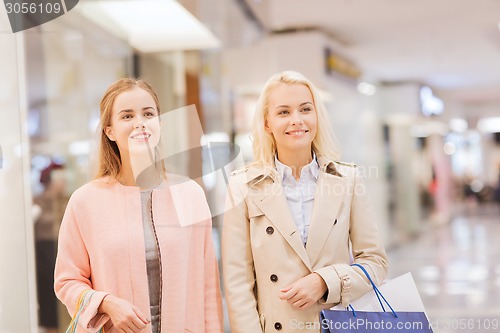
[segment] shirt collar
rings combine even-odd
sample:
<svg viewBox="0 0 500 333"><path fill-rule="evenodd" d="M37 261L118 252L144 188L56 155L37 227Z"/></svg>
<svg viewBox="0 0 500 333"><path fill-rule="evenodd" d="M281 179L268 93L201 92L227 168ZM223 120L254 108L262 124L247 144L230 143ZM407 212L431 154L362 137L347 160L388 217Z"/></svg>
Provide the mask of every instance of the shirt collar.
<svg viewBox="0 0 500 333"><path fill-rule="evenodd" d="M277 155L275 155L275 161L276 169L278 173L279 177L282 181L287 177L293 177L291 167L288 166L284 164L278 160ZM301 173L302 175L302 172L310 172L316 180L318 179L319 175L319 166L317 161L315 152L313 150L313 158L311 162L307 165L302 168Z"/></svg>

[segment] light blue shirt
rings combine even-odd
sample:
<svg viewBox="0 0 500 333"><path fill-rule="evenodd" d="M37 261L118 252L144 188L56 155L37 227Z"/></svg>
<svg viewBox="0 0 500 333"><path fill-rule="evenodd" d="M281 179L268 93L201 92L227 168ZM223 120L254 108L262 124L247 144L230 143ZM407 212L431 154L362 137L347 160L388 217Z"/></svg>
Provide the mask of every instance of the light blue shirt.
<svg viewBox="0 0 500 333"><path fill-rule="evenodd" d="M282 182L283 189L287 200L290 211L305 246L307 241L312 214L314 200L314 196L316 192L316 185L319 174L319 166L316 159L316 155L314 154L312 162L301 169L301 173L298 182L294 177L290 167L280 162L276 156L275 159L275 163L278 174Z"/></svg>

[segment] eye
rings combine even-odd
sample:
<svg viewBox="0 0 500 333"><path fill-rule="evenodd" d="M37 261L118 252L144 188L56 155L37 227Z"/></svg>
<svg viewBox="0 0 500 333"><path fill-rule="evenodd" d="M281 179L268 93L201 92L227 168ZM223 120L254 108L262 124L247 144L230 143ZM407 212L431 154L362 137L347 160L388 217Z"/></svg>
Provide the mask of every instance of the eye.
<svg viewBox="0 0 500 333"><path fill-rule="evenodd" d="M133 118L131 114L126 114L121 118L124 119L129 119Z"/></svg>
<svg viewBox="0 0 500 333"><path fill-rule="evenodd" d="M309 107L305 107L307 108L302 109L302 111L307 112L309 112L313 110Z"/></svg>
<svg viewBox="0 0 500 333"><path fill-rule="evenodd" d="M155 117L156 115L154 112L148 111L146 113L145 111L145 116L150 117Z"/></svg>
<svg viewBox="0 0 500 333"><path fill-rule="evenodd" d="M289 111L287 110L282 110L278 112L278 115L284 115L289 114Z"/></svg>

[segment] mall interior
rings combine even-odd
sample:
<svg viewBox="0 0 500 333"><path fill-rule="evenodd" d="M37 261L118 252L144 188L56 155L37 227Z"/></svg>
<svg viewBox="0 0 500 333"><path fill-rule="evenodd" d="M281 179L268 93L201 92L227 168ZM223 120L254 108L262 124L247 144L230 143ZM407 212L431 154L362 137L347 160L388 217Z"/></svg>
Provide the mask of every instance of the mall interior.
<svg viewBox="0 0 500 333"><path fill-rule="evenodd" d="M96 130L99 124L99 102L108 85L123 77L139 77L151 83L158 93L165 119L162 138L167 148L165 158L176 172L189 176L204 188L213 216L213 237L219 262L226 175L252 160L250 131L254 109L264 83L272 74L286 70L299 71L311 80L320 91L342 151L341 161L356 163L365 178L389 260L388 280L410 271L435 332L498 332L500 317L500 246L496 237L500 233L500 2L493 0L352 1L338 0L81 0L73 9L46 23L13 34L7 13L0 9L0 67L2 74L0 97L2 128L0 135L0 333L44 333L65 332L70 318L64 306L53 298L53 273L58 230L68 199L75 190L93 178L96 161ZM231 332L225 317L226 332Z"/></svg>

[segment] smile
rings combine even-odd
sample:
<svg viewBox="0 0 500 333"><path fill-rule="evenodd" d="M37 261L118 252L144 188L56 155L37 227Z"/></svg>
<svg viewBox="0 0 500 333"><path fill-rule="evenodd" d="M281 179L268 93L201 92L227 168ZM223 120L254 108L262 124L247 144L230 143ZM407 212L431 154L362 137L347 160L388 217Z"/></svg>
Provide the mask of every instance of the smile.
<svg viewBox="0 0 500 333"><path fill-rule="evenodd" d="M131 136L131 139L143 140L148 139L151 137L151 134L143 132L143 133L138 134Z"/></svg>
<svg viewBox="0 0 500 333"><path fill-rule="evenodd" d="M295 131L291 131L285 132L285 134L293 136L298 136L303 135L309 132L309 130L297 130Z"/></svg>

